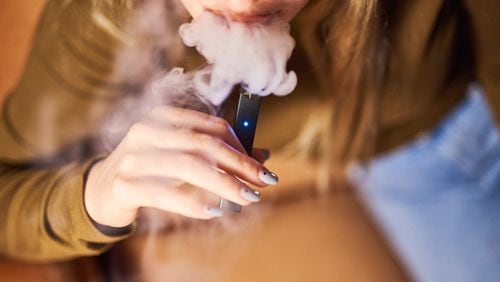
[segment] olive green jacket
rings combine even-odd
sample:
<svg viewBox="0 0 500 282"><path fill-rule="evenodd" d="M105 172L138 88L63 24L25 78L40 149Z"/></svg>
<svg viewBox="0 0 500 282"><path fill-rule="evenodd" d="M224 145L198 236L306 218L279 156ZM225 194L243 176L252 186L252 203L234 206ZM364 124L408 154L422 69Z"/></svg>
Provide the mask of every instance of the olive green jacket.
<svg viewBox="0 0 500 282"><path fill-rule="evenodd" d="M43 15L40 21L32 49L22 77L14 91L6 99L0 116L0 223L0 254L11 257L35 261L51 261L101 253L113 243L131 234L130 228L106 234L99 230L86 213L83 200L84 175L92 162L102 153L92 149L92 138L104 116L121 95L122 83L112 79L116 51L123 42L110 29L120 29L129 8L124 1L113 1L114 5L98 4L110 1L55 1L48 1Z"/></svg>

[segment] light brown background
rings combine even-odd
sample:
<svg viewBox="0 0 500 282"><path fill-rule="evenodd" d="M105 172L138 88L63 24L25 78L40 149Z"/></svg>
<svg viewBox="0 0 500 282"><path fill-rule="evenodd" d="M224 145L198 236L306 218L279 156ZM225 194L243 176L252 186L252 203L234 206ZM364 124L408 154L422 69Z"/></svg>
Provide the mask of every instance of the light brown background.
<svg viewBox="0 0 500 282"><path fill-rule="evenodd" d="M30 46L32 37L40 14L45 1L37 0L19 0L15 1L3 0L0 3L0 103L5 95L15 84L23 68Z"/></svg>

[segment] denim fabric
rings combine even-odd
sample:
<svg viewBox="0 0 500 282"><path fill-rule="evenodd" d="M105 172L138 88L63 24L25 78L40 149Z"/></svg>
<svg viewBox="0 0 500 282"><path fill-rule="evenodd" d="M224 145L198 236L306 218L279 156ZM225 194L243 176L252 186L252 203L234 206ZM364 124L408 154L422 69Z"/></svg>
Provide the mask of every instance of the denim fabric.
<svg viewBox="0 0 500 282"><path fill-rule="evenodd" d="M353 165L349 170L350 177L359 191L361 196L394 250L416 281L454 281L500 281L500 135L481 93L481 89L476 86L470 86L466 99L431 132L406 146L374 160L369 168Z"/></svg>

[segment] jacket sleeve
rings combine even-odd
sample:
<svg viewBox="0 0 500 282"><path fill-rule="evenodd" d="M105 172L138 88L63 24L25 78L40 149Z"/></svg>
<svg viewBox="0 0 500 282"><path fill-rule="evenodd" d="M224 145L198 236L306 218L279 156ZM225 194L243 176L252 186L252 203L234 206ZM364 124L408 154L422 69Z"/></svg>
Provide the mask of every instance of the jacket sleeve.
<svg viewBox="0 0 500 282"><path fill-rule="evenodd" d="M4 165L0 165L0 218L0 249L2 254L8 257L31 261L40 261L45 262L70 259L81 256L96 255L106 250L111 244L128 236L132 231L132 227L123 228L116 234L104 234L94 223L87 214L83 202L84 172L91 163L74 163L52 169L31 169Z"/></svg>
<svg viewBox="0 0 500 282"><path fill-rule="evenodd" d="M0 150L0 158L18 162L52 156L65 147L86 136L90 132L94 132L103 118L127 87L114 78L115 59L124 39L120 35L120 17L111 11L112 7L96 6L94 0L72 1L53 0L48 1L38 27L30 54L21 79L13 91L5 98L1 113L0 128L1 143ZM119 7L114 7L119 11Z"/></svg>
<svg viewBox="0 0 500 282"><path fill-rule="evenodd" d="M475 67L475 72L476 78L485 90L487 100L492 110L497 127L500 127L500 1L492 0L464 0L465 7L468 13L472 35L474 53Z"/></svg>
<svg viewBox="0 0 500 282"><path fill-rule="evenodd" d="M87 151L82 140L88 139L91 132L95 131L126 86L114 80L112 74L117 49L124 43L119 27L126 15L125 1L96 1L92 0L72 1L53 0L48 1L38 28L30 55L20 82L6 99L0 114L0 254L27 260L50 261L97 254L104 251L112 243L124 238L132 232L131 227L114 234L105 233L90 219L85 210L83 199L84 187L84 175L95 156ZM64 155L60 152L72 152Z"/></svg>

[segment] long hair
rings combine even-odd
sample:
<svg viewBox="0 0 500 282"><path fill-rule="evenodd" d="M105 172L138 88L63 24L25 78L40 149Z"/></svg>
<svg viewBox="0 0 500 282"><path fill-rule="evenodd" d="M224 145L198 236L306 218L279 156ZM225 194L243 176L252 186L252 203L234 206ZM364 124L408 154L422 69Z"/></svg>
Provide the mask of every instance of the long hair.
<svg viewBox="0 0 500 282"><path fill-rule="evenodd" d="M320 168L320 187L327 187L332 177L343 177L343 168L350 162L366 162L372 154L378 126L378 95L383 69L384 54L383 25L377 0L319 0L310 2L299 19L299 39L317 75L325 99L320 108L311 118L298 139L304 149L310 152L314 152L319 156Z"/></svg>

